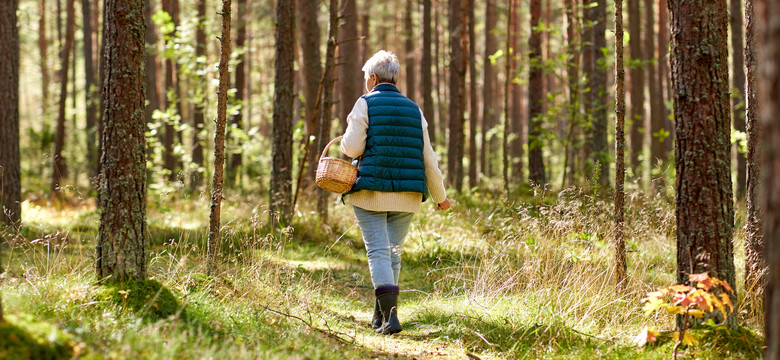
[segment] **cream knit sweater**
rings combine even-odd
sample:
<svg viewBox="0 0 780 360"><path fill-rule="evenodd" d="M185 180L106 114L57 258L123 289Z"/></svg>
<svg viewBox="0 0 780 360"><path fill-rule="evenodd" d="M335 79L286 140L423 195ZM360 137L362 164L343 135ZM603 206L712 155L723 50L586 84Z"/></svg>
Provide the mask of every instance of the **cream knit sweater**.
<svg viewBox="0 0 780 360"><path fill-rule="evenodd" d="M422 194L413 192L384 192L368 190L362 190L355 193L345 196L345 203L370 211L420 212L421 207ZM363 154L366 143L367 131L369 123L368 114L368 106L366 100L361 97L357 101L347 119L348 125L340 146L342 152L350 157L356 158ZM428 124L421 111L422 126L424 143L424 156L426 183L432 199L437 204L446 200L446 193L443 182L443 178L435 154L431 145L427 128Z"/></svg>

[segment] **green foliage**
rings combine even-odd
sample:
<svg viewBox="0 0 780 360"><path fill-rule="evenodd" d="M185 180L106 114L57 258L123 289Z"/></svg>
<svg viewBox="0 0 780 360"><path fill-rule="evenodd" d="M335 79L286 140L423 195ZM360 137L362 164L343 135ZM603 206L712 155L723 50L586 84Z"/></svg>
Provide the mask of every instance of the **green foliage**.
<svg viewBox="0 0 780 360"><path fill-rule="evenodd" d="M69 359L80 352L80 347L64 333L55 326L49 323L35 320L32 316L27 315L23 316L7 315L5 321L0 321L0 358L5 359L31 360L48 359Z"/></svg>
<svg viewBox="0 0 780 360"><path fill-rule="evenodd" d="M186 312L175 295L160 283L154 280L145 280L141 281L122 283L110 283L102 286L95 294L95 301L106 301L120 305L123 308L129 309L141 315L146 319L152 321L156 321L173 316L179 316L186 319Z"/></svg>

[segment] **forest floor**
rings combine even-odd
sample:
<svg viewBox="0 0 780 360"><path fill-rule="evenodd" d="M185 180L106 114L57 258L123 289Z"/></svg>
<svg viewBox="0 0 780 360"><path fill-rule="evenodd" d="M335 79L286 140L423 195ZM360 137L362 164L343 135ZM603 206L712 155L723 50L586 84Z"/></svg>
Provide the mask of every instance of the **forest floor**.
<svg viewBox="0 0 780 360"><path fill-rule="evenodd" d="M404 248L399 315L405 330L393 336L375 335L369 325L374 298L362 241L352 211L339 203L332 207L327 226L311 211L298 212L291 226L269 229L264 197L228 192L223 208L223 244L217 276L206 276L204 257L209 207L204 194L180 197L172 193L148 195L149 281L141 285L99 285L95 279L94 258L98 219L93 200L74 199L66 203L26 201L23 208L24 227L9 236L1 263L6 271L0 280L0 290L8 323L0 331L17 333L0 344L0 358L37 358L49 353L53 358L160 359L255 359L278 358L307 359L521 359L554 358L668 359L672 355L673 318L665 313L644 314L641 300L648 292L675 282L674 208L669 199L630 193L627 202L628 289L617 291L611 278L611 204L608 198L575 190L553 193L526 189L511 206L489 193L474 193L454 198L452 211L435 211L429 202L415 219ZM682 358L719 359L760 359L762 313L737 285L740 328L734 331L710 325L693 332L700 344L682 349ZM639 348L631 341L646 325L662 331L658 343ZM742 238L738 229L735 245L737 269L743 269ZM16 342L40 345L40 350L7 350ZM737 217L737 230L745 221Z"/></svg>

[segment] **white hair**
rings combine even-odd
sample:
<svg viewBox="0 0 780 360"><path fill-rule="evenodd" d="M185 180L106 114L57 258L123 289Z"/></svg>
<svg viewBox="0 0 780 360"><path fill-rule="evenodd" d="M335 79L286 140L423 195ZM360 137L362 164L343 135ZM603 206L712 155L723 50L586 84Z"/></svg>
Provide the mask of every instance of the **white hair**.
<svg viewBox="0 0 780 360"><path fill-rule="evenodd" d="M379 77L379 82L389 82L395 84L397 80L400 69L399 61L397 57L394 53L383 50L380 50L369 59L365 64L362 69L364 72L364 76L367 80L371 74L375 74Z"/></svg>

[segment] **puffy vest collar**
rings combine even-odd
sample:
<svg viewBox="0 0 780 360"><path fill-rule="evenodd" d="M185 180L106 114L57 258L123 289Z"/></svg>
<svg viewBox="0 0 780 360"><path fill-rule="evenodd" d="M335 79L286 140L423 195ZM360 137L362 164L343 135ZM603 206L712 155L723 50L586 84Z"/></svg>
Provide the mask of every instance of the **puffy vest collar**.
<svg viewBox="0 0 780 360"><path fill-rule="evenodd" d="M400 93L400 92L396 86L392 84L388 83L380 83L373 88L369 94L374 92L387 91L392 91Z"/></svg>

